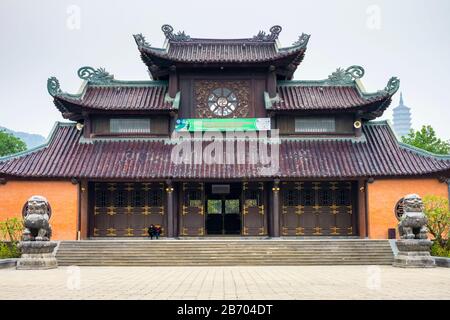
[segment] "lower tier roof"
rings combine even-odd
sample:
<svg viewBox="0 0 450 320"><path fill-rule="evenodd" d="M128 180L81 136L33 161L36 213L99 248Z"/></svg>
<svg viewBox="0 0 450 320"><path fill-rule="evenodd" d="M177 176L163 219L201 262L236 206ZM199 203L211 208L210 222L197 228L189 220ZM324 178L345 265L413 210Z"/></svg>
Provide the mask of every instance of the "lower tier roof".
<svg viewBox="0 0 450 320"><path fill-rule="evenodd" d="M363 137L359 138L302 139L298 138L281 139L279 151L279 168L274 174L266 174L260 171L261 165L247 164L221 165L204 163L200 165L175 164L171 162L171 152L174 145L167 139L149 139L121 140L117 139L89 140L82 138L82 134L73 123L57 123L46 144L40 147L8 157L0 158L0 176L24 178L53 178L124 179L223 179L270 178L274 177L287 178L345 178L395 176L450 175L450 157L433 155L398 142L390 126L385 122L366 122L363 127Z"/></svg>

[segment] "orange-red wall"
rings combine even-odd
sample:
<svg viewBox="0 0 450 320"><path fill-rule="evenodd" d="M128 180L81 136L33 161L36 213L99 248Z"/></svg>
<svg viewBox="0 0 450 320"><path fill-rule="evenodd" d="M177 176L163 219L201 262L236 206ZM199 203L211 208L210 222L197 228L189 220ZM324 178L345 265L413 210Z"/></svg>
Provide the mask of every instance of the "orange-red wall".
<svg viewBox="0 0 450 320"><path fill-rule="evenodd" d="M78 205L78 186L70 182L60 181L9 181L4 185L0 185L0 221L10 217L17 217L21 218L22 208L26 201L33 195L40 195L46 197L50 204L52 209L52 215L50 221L53 233L52 240L72 240L76 239L77 233Z"/></svg>
<svg viewBox="0 0 450 320"><path fill-rule="evenodd" d="M415 193L422 197L426 195L436 195L446 197L448 196L448 187L446 183L439 182L438 179L391 179L377 180L368 184L368 215L369 237L373 239L386 239L388 236L388 228L397 228L398 221L394 213L395 206L398 200L408 194Z"/></svg>
<svg viewBox="0 0 450 320"><path fill-rule="evenodd" d="M47 198L52 208L52 216L50 221L53 229L53 240L72 240L77 238L78 203L78 186L67 181L9 181L4 185L0 185L0 220L10 217L21 217L22 208L27 199L33 195L41 195ZM368 183L368 225L369 237L373 239L387 239L388 228L396 228L398 222L394 213L395 205L400 198L410 193L418 193L421 197L431 194L448 197L448 187L446 183L442 183L435 179L377 179L372 183Z"/></svg>

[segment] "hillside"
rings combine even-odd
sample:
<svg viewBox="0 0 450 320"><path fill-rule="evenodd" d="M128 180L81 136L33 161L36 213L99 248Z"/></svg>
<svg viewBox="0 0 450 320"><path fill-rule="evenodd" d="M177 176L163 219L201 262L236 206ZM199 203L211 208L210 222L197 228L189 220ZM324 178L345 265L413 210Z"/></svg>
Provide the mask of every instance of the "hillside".
<svg viewBox="0 0 450 320"><path fill-rule="evenodd" d="M14 131L4 127L0 126L0 130L4 130L9 133L10 133L19 138L23 140L26 144L28 149L35 147L44 143L46 139L42 136L38 134L33 134L24 132Z"/></svg>

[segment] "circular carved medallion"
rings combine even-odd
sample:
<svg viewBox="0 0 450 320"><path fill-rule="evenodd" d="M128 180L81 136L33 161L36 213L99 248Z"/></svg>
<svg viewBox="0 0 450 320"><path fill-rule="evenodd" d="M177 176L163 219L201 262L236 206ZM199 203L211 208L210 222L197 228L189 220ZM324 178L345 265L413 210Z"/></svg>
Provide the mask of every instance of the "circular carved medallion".
<svg viewBox="0 0 450 320"><path fill-rule="evenodd" d="M215 115L220 116L227 116L233 113L239 103L236 96L230 89L222 87L224 88L219 88L215 89L209 94L208 99L208 107Z"/></svg>
<svg viewBox="0 0 450 320"><path fill-rule="evenodd" d="M244 118L248 116L250 110L249 106L250 94L250 81L244 80L196 80L194 83L194 94L196 113L199 118L213 118L217 117L230 118Z"/></svg>

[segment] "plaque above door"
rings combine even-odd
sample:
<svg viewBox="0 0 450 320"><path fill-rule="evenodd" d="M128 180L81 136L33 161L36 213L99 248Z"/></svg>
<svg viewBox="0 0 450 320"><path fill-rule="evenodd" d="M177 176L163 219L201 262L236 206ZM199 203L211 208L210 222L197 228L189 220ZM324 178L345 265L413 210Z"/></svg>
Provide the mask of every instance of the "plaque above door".
<svg viewBox="0 0 450 320"><path fill-rule="evenodd" d="M221 118L246 118L249 114L250 86L250 81L242 80L237 80L233 81L229 80L198 80L194 82L194 98L196 109L196 116L200 118L212 118L216 117Z"/></svg>

